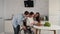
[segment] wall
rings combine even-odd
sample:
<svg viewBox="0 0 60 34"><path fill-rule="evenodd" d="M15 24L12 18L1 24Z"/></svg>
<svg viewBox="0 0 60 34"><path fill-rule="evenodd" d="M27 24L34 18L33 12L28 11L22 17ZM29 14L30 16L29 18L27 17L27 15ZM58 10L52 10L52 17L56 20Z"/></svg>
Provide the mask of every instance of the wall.
<svg viewBox="0 0 60 34"><path fill-rule="evenodd" d="M49 19L50 23L56 25L60 25L60 8L59 10L60 6L59 7L60 3L60 0L49 0ZM56 34L60 34L60 30L58 31L57 32Z"/></svg>
<svg viewBox="0 0 60 34"><path fill-rule="evenodd" d="M0 18L2 18L4 13L3 14L4 8L4 0L0 0Z"/></svg>
<svg viewBox="0 0 60 34"><path fill-rule="evenodd" d="M49 0L49 21L53 24L54 24L58 25L59 23L59 13L60 15L59 6L59 0Z"/></svg>
<svg viewBox="0 0 60 34"><path fill-rule="evenodd" d="M42 16L43 15L48 15L48 2L49 4L48 0L37 0L39 1L35 0L34 1L34 7L30 8L25 8L24 5L24 0L5 0L4 3L4 9L5 7L4 11L4 15L5 17L3 18L11 18L10 15L11 17L13 13L14 15L18 13L22 13L27 10L27 11L40 12Z"/></svg>
<svg viewBox="0 0 60 34"><path fill-rule="evenodd" d="M4 34L4 22L3 18L4 10L4 0L0 0L0 34Z"/></svg>

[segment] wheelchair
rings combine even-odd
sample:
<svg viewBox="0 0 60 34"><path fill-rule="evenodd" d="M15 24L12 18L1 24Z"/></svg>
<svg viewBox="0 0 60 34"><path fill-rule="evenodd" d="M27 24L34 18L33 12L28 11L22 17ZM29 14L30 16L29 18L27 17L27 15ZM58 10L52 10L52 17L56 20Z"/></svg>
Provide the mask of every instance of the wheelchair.
<svg viewBox="0 0 60 34"><path fill-rule="evenodd" d="M30 26L27 26L27 29L22 31L25 31L22 33L27 34L34 34L34 32L32 31ZM22 34L21 31L23 30L20 30L20 34Z"/></svg>
<svg viewBox="0 0 60 34"><path fill-rule="evenodd" d="M26 34L34 34L34 32L32 31L30 26L27 26L27 30L23 32Z"/></svg>
<svg viewBox="0 0 60 34"><path fill-rule="evenodd" d="M31 29L32 27L26 25L26 20L23 20L23 25L26 26L26 30L22 30L24 31L24 34L34 34L34 33Z"/></svg>

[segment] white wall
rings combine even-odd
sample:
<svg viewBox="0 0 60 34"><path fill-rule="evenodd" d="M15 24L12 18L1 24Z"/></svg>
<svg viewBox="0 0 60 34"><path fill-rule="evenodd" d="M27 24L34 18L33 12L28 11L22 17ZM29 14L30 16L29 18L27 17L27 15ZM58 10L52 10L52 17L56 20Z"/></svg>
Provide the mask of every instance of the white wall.
<svg viewBox="0 0 60 34"><path fill-rule="evenodd" d="M3 13L4 9L4 0L0 0L0 34L2 34L4 31L4 22L3 17L4 11Z"/></svg>
<svg viewBox="0 0 60 34"><path fill-rule="evenodd" d="M5 0L4 3L4 9L5 7L4 14L5 18L8 18L13 14L21 13L27 10L27 11L40 12L42 16L43 15L48 15L48 5L49 1L48 3L49 0L34 0L34 7L30 8L25 8L24 5L24 0Z"/></svg>
<svg viewBox="0 0 60 34"><path fill-rule="evenodd" d="M59 6L59 0L49 0L49 21L53 24L54 24L58 25L59 23L59 13L60 15Z"/></svg>
<svg viewBox="0 0 60 34"><path fill-rule="evenodd" d="M2 18L4 13L3 14L4 8L4 0L0 0L0 18Z"/></svg>
<svg viewBox="0 0 60 34"><path fill-rule="evenodd" d="M56 25L60 25L60 8L59 10L60 6L59 7L60 3L60 0L49 0L49 19L50 23ZM57 32L56 34L60 34L60 30L58 31Z"/></svg>

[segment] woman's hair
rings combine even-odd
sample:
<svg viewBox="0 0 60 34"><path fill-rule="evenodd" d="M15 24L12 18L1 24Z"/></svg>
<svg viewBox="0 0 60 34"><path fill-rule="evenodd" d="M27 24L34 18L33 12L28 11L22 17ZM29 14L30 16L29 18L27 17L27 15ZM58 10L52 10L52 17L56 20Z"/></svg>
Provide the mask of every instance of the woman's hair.
<svg viewBox="0 0 60 34"><path fill-rule="evenodd" d="M34 13L35 12L30 12L29 16L30 15L33 15Z"/></svg>
<svg viewBox="0 0 60 34"><path fill-rule="evenodd" d="M36 21L40 22L40 13L38 12L35 13L39 15L37 16L36 17Z"/></svg>
<svg viewBox="0 0 60 34"><path fill-rule="evenodd" d="M36 15L37 13L40 18L40 13L38 12L36 12Z"/></svg>
<svg viewBox="0 0 60 34"><path fill-rule="evenodd" d="M30 13L27 11L25 11L24 14L27 15Z"/></svg>

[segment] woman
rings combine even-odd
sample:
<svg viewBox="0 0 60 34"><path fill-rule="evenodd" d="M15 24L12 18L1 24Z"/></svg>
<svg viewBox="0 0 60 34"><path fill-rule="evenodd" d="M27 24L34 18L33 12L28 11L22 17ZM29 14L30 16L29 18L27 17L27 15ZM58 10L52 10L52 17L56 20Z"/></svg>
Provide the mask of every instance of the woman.
<svg viewBox="0 0 60 34"><path fill-rule="evenodd" d="M40 20L41 22L41 20L39 12L35 12L37 13L35 14L34 19L37 23L36 25L40 26L41 24ZM35 33L36 31L36 34L37 34L38 30L36 29Z"/></svg>
<svg viewBox="0 0 60 34"><path fill-rule="evenodd" d="M40 23L40 19L41 21L39 12L36 12L35 17L34 16L35 22L36 20L39 24Z"/></svg>

